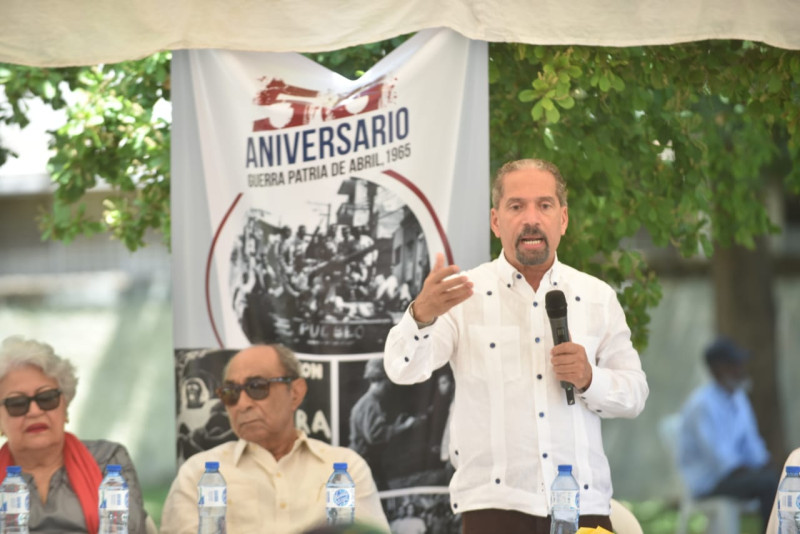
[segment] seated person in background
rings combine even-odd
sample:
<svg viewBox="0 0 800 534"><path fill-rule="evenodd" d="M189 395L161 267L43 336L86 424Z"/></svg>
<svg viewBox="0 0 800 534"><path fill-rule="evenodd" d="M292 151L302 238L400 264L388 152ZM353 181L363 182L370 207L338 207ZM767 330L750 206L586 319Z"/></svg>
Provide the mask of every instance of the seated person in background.
<svg viewBox="0 0 800 534"><path fill-rule="evenodd" d="M29 532L96 533L99 525L98 508L98 489L107 464L119 464L129 487L129 533L142 534L146 531L146 515L136 472L126 450L122 445L104 440L82 441L65 431L68 407L75 395L77 380L72 363L54 354L52 346L15 336L4 339L0 350L0 429L7 440L0 451L0 472L4 477L7 465L19 465L30 490Z"/></svg>
<svg viewBox="0 0 800 534"><path fill-rule="evenodd" d="M759 433L753 410L746 392L747 377L744 366L749 354L729 339L721 337L709 346L705 353L705 360L713 380L695 391L685 405L681 413L678 456L679 466L694 498L717 496L727 496L745 500L759 498L763 525L767 524L778 481L777 473L769 463L769 454Z"/></svg>
<svg viewBox="0 0 800 534"><path fill-rule="evenodd" d="M227 530L232 533L295 533L322 525L326 522L325 485L332 471L334 462L346 462L356 488L356 520L364 524L373 525L385 532L389 529L369 467L363 459L350 449L335 447L309 437L294 427L294 414L307 392L307 383L300 375L300 364L292 351L281 345L258 345L238 352L230 361L224 372L224 384L216 392L225 405L234 432L239 439L194 455L182 465L171 487L163 509L161 534L196 534L198 527L197 485L207 461L218 461L227 485Z"/></svg>
<svg viewBox="0 0 800 534"><path fill-rule="evenodd" d="M777 500L775 499L771 512L765 534L778 534ZM781 472L781 478L785 475L787 465L788 466L800 466L800 448L797 448L791 452L786 461Z"/></svg>

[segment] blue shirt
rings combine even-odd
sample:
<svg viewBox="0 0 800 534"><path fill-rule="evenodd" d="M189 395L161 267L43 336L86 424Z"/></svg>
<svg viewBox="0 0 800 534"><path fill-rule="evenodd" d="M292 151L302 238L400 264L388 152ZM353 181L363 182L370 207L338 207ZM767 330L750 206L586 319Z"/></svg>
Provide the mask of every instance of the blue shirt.
<svg viewBox="0 0 800 534"><path fill-rule="evenodd" d="M692 495L696 497L707 495L726 476L739 467L761 467L769 461L769 455L758 431L756 420L749 399L743 389L731 393L714 382L701 387L693 393L682 410L679 434L678 463L684 479Z"/></svg>

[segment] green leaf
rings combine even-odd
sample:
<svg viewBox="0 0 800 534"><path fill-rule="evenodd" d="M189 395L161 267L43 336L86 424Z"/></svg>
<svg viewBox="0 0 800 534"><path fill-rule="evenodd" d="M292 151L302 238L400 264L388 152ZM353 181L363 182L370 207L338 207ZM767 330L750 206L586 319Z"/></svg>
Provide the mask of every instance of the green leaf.
<svg viewBox="0 0 800 534"><path fill-rule="evenodd" d="M542 118L544 111L541 101L538 101L531 110L531 116L534 122L538 122Z"/></svg>
<svg viewBox="0 0 800 534"><path fill-rule="evenodd" d="M567 96L567 97L560 99L556 101L563 109L572 109L575 105L575 100L571 96Z"/></svg>
<svg viewBox="0 0 800 534"><path fill-rule="evenodd" d="M518 97L521 102L531 102L537 97L537 93L535 91L528 89L520 91Z"/></svg>

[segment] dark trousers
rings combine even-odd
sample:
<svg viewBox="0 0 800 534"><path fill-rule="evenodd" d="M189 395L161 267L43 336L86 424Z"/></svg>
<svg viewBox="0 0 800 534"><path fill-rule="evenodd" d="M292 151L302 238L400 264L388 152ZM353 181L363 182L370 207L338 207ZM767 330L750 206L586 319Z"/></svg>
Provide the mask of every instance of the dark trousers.
<svg viewBox="0 0 800 534"><path fill-rule="evenodd" d="M515 510L486 509L470 511L462 513L462 534L550 534L550 517L542 517L529 515ZM613 531L609 516L591 515L580 515L579 526L595 528L601 526L609 531Z"/></svg>
<svg viewBox="0 0 800 534"><path fill-rule="evenodd" d="M744 500L759 499L759 507L764 529L766 528L771 512L779 480L779 474L770 467L760 468L739 468L722 479L712 491L703 497L720 496L728 496Z"/></svg>

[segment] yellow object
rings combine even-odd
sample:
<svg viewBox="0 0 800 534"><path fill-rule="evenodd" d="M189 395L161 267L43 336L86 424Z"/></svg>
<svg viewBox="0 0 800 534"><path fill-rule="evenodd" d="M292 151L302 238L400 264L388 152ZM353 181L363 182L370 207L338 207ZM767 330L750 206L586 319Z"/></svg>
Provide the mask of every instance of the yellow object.
<svg viewBox="0 0 800 534"><path fill-rule="evenodd" d="M585 527L581 527L577 532L577 534L613 534L612 532L602 527L593 528Z"/></svg>

